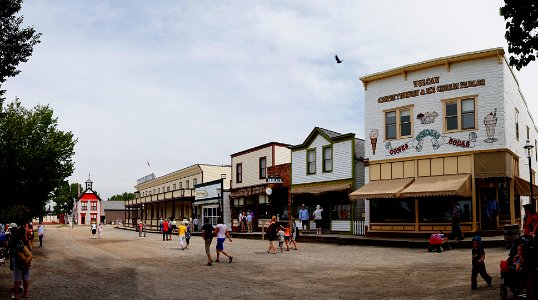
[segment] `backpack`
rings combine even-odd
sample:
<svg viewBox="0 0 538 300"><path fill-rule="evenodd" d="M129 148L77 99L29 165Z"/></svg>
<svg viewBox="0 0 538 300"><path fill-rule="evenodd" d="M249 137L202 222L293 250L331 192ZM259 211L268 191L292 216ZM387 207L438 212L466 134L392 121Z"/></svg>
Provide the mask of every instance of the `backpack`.
<svg viewBox="0 0 538 300"><path fill-rule="evenodd" d="M17 266L21 269L24 270L28 270L31 266L32 259L32 255L27 246L24 245L22 241L19 240L15 248L17 262Z"/></svg>

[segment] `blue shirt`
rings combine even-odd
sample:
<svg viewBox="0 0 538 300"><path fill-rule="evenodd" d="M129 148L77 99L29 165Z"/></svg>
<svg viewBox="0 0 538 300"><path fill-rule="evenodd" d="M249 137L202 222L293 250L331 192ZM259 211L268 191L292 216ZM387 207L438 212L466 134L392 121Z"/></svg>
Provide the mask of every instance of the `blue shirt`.
<svg viewBox="0 0 538 300"><path fill-rule="evenodd" d="M309 213L307 209L301 209L299 213L299 218L302 220L308 220L309 218Z"/></svg>

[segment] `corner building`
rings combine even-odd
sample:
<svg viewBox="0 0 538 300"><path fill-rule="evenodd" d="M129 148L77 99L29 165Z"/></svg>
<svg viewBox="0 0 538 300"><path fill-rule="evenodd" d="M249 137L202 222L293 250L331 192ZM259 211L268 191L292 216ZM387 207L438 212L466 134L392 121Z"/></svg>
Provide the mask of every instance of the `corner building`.
<svg viewBox="0 0 538 300"><path fill-rule="evenodd" d="M502 47L445 57L408 65L362 77L365 93L365 154L369 165L366 169L367 185L350 194L351 198L366 203L366 222L369 236L427 234L440 230L450 233L452 204L457 201L462 211L462 229L464 233L497 234L504 224L521 224L521 205L530 201L528 157L524 148L527 140L536 148L538 136L536 127L514 74L507 62ZM533 179L538 156L535 150L531 158Z"/></svg>

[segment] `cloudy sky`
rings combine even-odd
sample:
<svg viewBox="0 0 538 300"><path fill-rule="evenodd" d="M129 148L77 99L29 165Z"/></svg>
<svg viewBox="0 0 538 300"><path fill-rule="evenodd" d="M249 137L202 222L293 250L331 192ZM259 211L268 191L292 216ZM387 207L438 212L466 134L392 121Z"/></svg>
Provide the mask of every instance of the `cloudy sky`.
<svg viewBox="0 0 538 300"><path fill-rule="evenodd" d="M62 130L72 131L78 139L74 160L77 168L69 181L84 183L90 172L96 189L105 199L115 194L134 191L136 179L153 172L158 176L198 163L230 164L230 154L271 141L300 144L316 125L342 133L352 132L363 138L364 91L358 77L431 58L496 47L508 48L504 36L504 20L497 12L503 1L171 1L92 1L72 0L26 1L22 10L27 25L32 25L43 35L30 60L21 66L22 73L6 82L8 102L18 96L26 107L49 103L54 110ZM533 115L538 119L538 84L538 62L516 74ZM334 54L345 60L341 65L334 62Z"/></svg>

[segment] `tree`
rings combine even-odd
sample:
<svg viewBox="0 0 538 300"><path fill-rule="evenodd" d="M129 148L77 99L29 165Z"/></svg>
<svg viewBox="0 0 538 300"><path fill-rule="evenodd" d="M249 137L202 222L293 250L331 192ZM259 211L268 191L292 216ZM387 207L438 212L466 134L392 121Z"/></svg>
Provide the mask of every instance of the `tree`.
<svg viewBox="0 0 538 300"><path fill-rule="evenodd" d="M74 147L77 141L71 132L60 131L57 127L57 119L53 117L53 110L47 106L37 106L31 110L24 108L17 98L15 101L7 105L4 113L0 118L0 190L2 191L0 217L16 205L24 206L28 211L30 216L37 216L42 214L42 208L49 198L50 194L63 184L66 178L71 175L74 169L72 158L74 154Z"/></svg>
<svg viewBox="0 0 538 300"><path fill-rule="evenodd" d="M509 64L518 70L535 60L538 53L538 3L534 0L505 0L505 6L500 8L500 14L506 21L506 29L505 37L508 43L508 51L514 55L509 57Z"/></svg>
<svg viewBox="0 0 538 300"><path fill-rule="evenodd" d="M114 195L109 198L109 201L121 201L130 200L134 199L134 194L132 193L125 192L122 194Z"/></svg>
<svg viewBox="0 0 538 300"><path fill-rule="evenodd" d="M55 210L56 215L63 213L69 214L72 212L74 201L78 198L78 194L80 185L79 183L69 183L66 181L56 188L51 195L50 199L56 203Z"/></svg>
<svg viewBox="0 0 538 300"><path fill-rule="evenodd" d="M21 10L22 0L0 0L0 112L2 107L4 90L1 89L2 85L8 77L13 77L21 72L16 67L22 62L26 62L33 52L33 47L40 42L41 33L37 33L33 27L21 28L23 17L15 15Z"/></svg>

